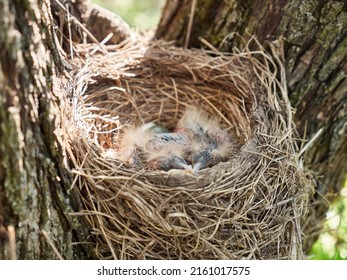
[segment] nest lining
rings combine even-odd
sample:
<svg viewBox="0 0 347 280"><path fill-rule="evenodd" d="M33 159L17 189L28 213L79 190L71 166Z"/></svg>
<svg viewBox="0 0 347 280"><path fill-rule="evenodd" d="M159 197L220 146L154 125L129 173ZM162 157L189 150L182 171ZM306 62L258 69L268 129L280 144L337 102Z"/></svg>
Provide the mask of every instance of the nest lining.
<svg viewBox="0 0 347 280"><path fill-rule="evenodd" d="M140 39L136 42L108 47L109 53L88 55L95 45L75 45L79 57L74 62L76 66L74 76L74 106L68 106L65 123L70 139L71 156L75 169L75 186L79 191L84 207L80 214L86 215L92 229L92 237L98 257L102 259L279 259L303 258L301 243L300 216L305 209L311 186L299 166L295 142L292 138L292 124L289 117L288 104L278 95L285 91L284 82L276 79L276 66L269 55L259 46L260 50L253 52L248 49L231 54L177 48L165 42ZM116 140L127 125L139 125L149 122L159 123L171 129L175 127L185 110L193 106L197 106L218 119L222 128L235 139L235 152L227 162L223 162L194 174L189 174L179 171L152 171L130 168L115 158L104 156L113 148Z"/></svg>

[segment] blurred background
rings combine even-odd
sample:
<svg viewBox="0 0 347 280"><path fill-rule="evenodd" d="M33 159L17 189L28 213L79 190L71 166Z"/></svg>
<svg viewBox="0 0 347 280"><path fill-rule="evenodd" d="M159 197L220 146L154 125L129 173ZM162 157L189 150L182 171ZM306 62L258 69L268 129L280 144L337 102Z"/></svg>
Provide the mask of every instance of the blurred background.
<svg viewBox="0 0 347 280"><path fill-rule="evenodd" d="M92 2L101 6L116 13L124 19L130 26L135 28L140 31L149 29L155 27L159 21L161 9L165 1L163 0L144 0L140 1L136 0L92 0Z"/></svg>
<svg viewBox="0 0 347 280"><path fill-rule="evenodd" d="M322 232L317 241L312 248L309 257L311 259L342 259L347 260L347 179L344 187L330 206ZM142 1L134 0L92 0L92 2L101 6L118 14L131 26L140 31L155 28L155 27L159 21L161 10L164 4L165 0L146 0Z"/></svg>
<svg viewBox="0 0 347 280"><path fill-rule="evenodd" d="M345 184L340 193L335 199L331 205L326 218L323 229L317 241L313 246L311 250L310 259L328 259L343 260L347 260L347 180L345 180Z"/></svg>

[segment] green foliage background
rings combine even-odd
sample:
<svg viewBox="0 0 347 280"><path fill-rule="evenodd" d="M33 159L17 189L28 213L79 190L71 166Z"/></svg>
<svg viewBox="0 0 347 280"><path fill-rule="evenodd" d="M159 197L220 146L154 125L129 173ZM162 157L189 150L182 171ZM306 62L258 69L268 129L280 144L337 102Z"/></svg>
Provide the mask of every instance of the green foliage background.
<svg viewBox="0 0 347 280"><path fill-rule="evenodd" d="M326 220L324 223L324 228L317 241L313 246L311 250L310 258L315 260L322 259L347 260L347 181L346 179L344 188L341 190L340 194L330 206L330 210L328 211Z"/></svg>
<svg viewBox="0 0 347 280"><path fill-rule="evenodd" d="M144 30L149 29L153 27L158 23L162 6L164 4L164 0L107 0L92 0L92 2L114 12L119 15L131 26L140 30Z"/></svg>
<svg viewBox="0 0 347 280"><path fill-rule="evenodd" d="M324 228L317 241L313 246L310 253L309 258L314 260L331 259L339 260L343 259L347 260L347 179L344 187L339 195L331 205L327 214L327 218L324 224ZM91 0L95 3L118 14L131 26L139 30L144 30L154 28L159 21L161 9L164 3L164 0L146 0L142 1L134 0Z"/></svg>

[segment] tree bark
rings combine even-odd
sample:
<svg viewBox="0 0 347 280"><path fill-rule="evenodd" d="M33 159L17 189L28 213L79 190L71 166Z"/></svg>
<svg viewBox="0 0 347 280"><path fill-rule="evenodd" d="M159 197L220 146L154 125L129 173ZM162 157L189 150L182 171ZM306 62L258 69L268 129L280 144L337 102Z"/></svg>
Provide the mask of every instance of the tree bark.
<svg viewBox="0 0 347 280"><path fill-rule="evenodd" d="M166 1L156 33L156 37L175 42L179 45L187 45L191 47L205 47L200 38L202 38L223 51L231 51L235 47L240 47L241 42L239 38L232 35L234 31L246 38L254 34L262 44L283 37L285 41L284 50L287 81L288 89L292 106L296 109L295 120L299 134L309 140L313 138L321 128L322 133L307 151L304 156L306 166L312 170L317 183L316 208L316 218L321 219L327 208L322 202L321 197L337 193L343 185L347 170L347 81L346 77L347 67L347 5L345 1L312 0L308 1L294 0L241 1L235 0L228 1L220 0L197 0L188 42L186 42L191 12L191 6L194 1L186 0ZM315 218L305 226L308 231L316 222Z"/></svg>
<svg viewBox="0 0 347 280"><path fill-rule="evenodd" d="M74 241L86 240L85 226L82 219L70 216L78 202L73 194L68 195L67 190L71 183L71 178L63 165L62 151L58 138L62 136L58 134L59 122L59 101L52 91L56 83L57 69L64 69L53 36L52 20L49 1L23 0L14 1L6 0L0 2L0 150L0 259L55 259L60 258L69 259L90 257L91 252L85 247L72 245Z"/></svg>

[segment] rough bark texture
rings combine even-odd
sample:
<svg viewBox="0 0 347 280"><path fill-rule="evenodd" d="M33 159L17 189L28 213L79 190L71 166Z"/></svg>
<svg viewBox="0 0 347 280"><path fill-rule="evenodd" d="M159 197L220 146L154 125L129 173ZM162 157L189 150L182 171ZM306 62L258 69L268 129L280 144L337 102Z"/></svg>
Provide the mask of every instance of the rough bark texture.
<svg viewBox="0 0 347 280"><path fill-rule="evenodd" d="M301 136L310 139L322 128L323 132L317 140L305 154L305 163L314 172L317 183L317 191L324 195L335 193L342 187L347 169L347 81L346 77L347 67L347 5L345 1L310 0L306 1L294 0L241 1L237 0L198 0L196 5L189 43L188 47L199 47L203 46L199 38L204 38L213 45L224 51L231 51L233 47L238 46L240 41L231 34L236 32L247 38L251 34L255 34L261 43L278 39L283 35L285 43L286 72L290 97L293 107L296 108L295 121ZM167 1L155 37L175 41L180 45L184 45L186 36L192 0ZM326 207L317 201L316 216L324 214ZM307 230L314 225L306 225ZM321 196L317 194L317 200Z"/></svg>
<svg viewBox="0 0 347 280"><path fill-rule="evenodd" d="M60 256L65 259L81 258L89 256L82 247L72 245L72 241L83 240L83 231L81 225L82 221L67 215L73 211L72 206L78 203L72 199L73 195L68 196L66 190L69 186L70 179L62 164L62 156L55 129L59 126L58 99L53 93L53 88L56 66L62 67L53 37L52 22L49 1L21 0L15 1L5 0L0 2L0 259L18 258L23 259L55 259ZM13 237L12 226L16 236L15 249L10 241Z"/></svg>

